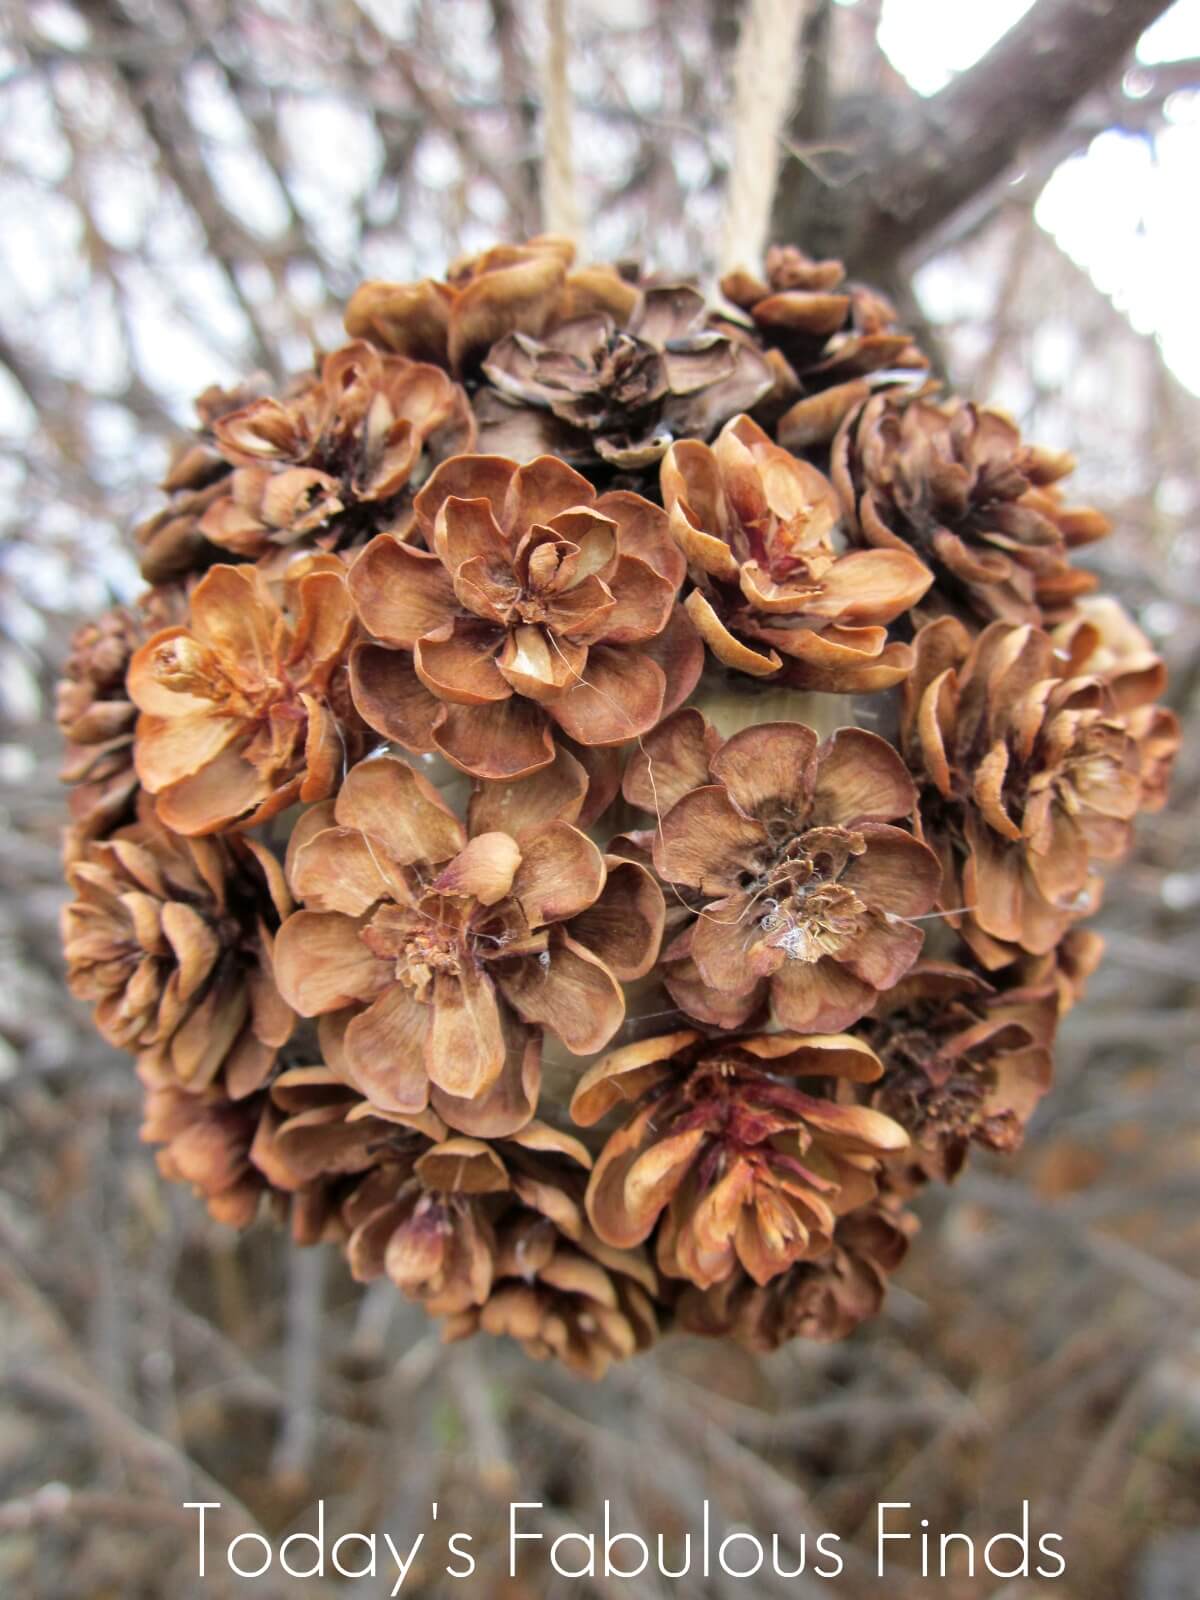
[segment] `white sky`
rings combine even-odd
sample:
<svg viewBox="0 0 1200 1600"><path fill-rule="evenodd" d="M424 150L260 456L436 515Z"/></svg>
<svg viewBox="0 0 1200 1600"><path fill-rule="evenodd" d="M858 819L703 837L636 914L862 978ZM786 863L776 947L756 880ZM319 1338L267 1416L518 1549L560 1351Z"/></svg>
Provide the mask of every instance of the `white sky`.
<svg viewBox="0 0 1200 1600"><path fill-rule="evenodd" d="M1183 383L1200 395L1200 321L1196 308L1196 278L1200 260L1200 93L1178 94L1166 103L1167 129L1153 142L1112 132L1096 138L1087 153L1060 166L1041 196L1036 211L1037 220L1141 332L1157 334L1168 364ZM932 94L978 58L1031 7L1032 0L884 0L880 42L891 60L921 94ZM1179 0L1142 39L1138 59L1145 63L1200 56L1200 0Z"/></svg>

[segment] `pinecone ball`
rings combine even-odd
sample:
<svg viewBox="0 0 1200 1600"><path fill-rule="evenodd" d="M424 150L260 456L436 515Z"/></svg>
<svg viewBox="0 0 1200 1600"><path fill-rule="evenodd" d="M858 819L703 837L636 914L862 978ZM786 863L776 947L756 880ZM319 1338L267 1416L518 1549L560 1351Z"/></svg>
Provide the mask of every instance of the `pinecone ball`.
<svg viewBox="0 0 1200 1600"><path fill-rule="evenodd" d="M929 1185L953 1182L977 1149L1010 1154L1052 1085L1058 1019L1083 996L1103 943L1085 924L1141 813L1162 808L1180 734L1153 646L1077 557L1109 524L1066 493L1069 457L1024 441L1009 417L932 385L926 360L883 297L790 245L722 281L720 298L638 268L577 263L569 240L546 236L465 257L438 280L365 283L349 300L345 342L272 394L262 380L200 396L197 429L167 473L164 504L135 531L149 591L77 632L57 700L70 796L63 940L69 984L106 1040L132 1056L160 1169L235 1227L273 1218L301 1243L342 1249L357 1280L388 1280L454 1339L488 1334L593 1379L675 1328L768 1353L793 1339L842 1340L880 1312Z"/></svg>

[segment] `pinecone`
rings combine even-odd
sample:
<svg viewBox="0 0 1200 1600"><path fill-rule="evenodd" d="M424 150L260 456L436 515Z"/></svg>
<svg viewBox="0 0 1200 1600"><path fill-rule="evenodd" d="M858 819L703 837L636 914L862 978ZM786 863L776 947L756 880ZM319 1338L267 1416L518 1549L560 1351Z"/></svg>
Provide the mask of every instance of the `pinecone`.
<svg viewBox="0 0 1200 1600"><path fill-rule="evenodd" d="M519 1216L545 1218L567 1239L578 1243L587 1233L582 1204L583 1176L591 1164L587 1149L578 1141L534 1120L508 1138L489 1142L454 1136L429 1146L409 1164L378 1167L346 1203L346 1217L352 1228L347 1252L354 1276L366 1282L385 1273L406 1294L424 1304L431 1315L452 1317L485 1306L501 1272L499 1235Z"/></svg>
<svg viewBox="0 0 1200 1600"><path fill-rule="evenodd" d="M164 1084L150 1089L145 1099L141 1138L146 1142L161 1145L156 1158L159 1172L170 1181L188 1184L204 1201L214 1220L243 1228L254 1220L268 1191L267 1181L251 1162L250 1151L264 1103L262 1095L234 1101L213 1086L197 1094Z"/></svg>
<svg viewBox="0 0 1200 1600"><path fill-rule="evenodd" d="M210 506L227 492L231 466L218 447L213 430L222 417L250 404L260 396L266 380L256 379L228 391L213 385L195 401L199 427L194 438L178 449L160 486L168 497L168 503L135 528L132 536L140 551L141 573L147 583L162 584L201 572L220 554L203 535L199 524Z"/></svg>
<svg viewBox="0 0 1200 1600"><path fill-rule="evenodd" d="M772 387L773 373L762 355L751 346L718 330L697 289L684 284L651 286L639 292L630 314L623 321L603 312L563 322L538 339L520 332L509 334L490 349L481 369L492 386L481 390L475 401L481 448L527 461L548 453L584 467L603 462L622 470L643 469L658 461L675 439L708 439L727 418L752 408Z"/></svg>
<svg viewBox="0 0 1200 1600"><path fill-rule="evenodd" d="M872 1200L879 1161L907 1145L906 1133L885 1115L796 1087L793 1079L872 1081L882 1068L869 1048L849 1036L776 1033L707 1040L690 1030L619 1048L582 1077L571 1102L571 1117L586 1128L624 1101L633 1102L634 1114L605 1144L589 1181L586 1204L592 1225L605 1243L622 1249L642 1244L657 1228L657 1263L662 1273L708 1288L740 1268L758 1284L766 1283L797 1261L821 1256L830 1246L837 1218Z"/></svg>
<svg viewBox="0 0 1200 1600"><path fill-rule="evenodd" d="M383 528L399 532L411 518L411 484L422 480L440 460L472 447L475 431L465 392L439 368L397 356L384 356L360 340L326 355L316 377L284 399L260 398L221 417L213 425L214 443L234 470L200 518L199 530L211 543L242 557L260 557L275 547L291 548L304 542L328 551L359 546Z"/></svg>
<svg viewBox="0 0 1200 1600"><path fill-rule="evenodd" d="M133 656L128 671L128 694L141 713L136 727L135 764L143 790L156 796L159 821L185 835L199 835L261 824L296 802L321 800L334 790L342 764L363 748L363 730L349 703L347 652L356 627L342 564L333 556L316 558L289 573L279 599L261 568L220 565L210 570L191 593L187 623L156 632Z"/></svg>
<svg viewBox="0 0 1200 1600"><path fill-rule="evenodd" d="M1115 599L1091 595L1074 608L1074 615L1051 635L1057 652L1066 657L1065 675L1073 678L1091 676L1101 679L1128 732L1138 746L1140 787L1139 810L1155 813L1165 807L1172 766L1183 739L1179 718L1171 709L1156 703L1166 690L1166 668L1149 641Z"/></svg>
<svg viewBox="0 0 1200 1600"><path fill-rule="evenodd" d="M373 1105L410 1115L432 1108L458 1131L496 1137L514 1131L532 1116L539 1096L539 1029L547 1029L577 1055L602 1048L624 1020L622 981L642 977L657 956L663 917L662 893L644 868L614 860L611 870L596 846L581 831L556 818L513 834L467 831L428 783L406 761L384 757L361 763L348 774L334 806L312 809L293 834L288 876L303 907L287 920L276 943L277 972L282 991L302 1016L321 1016L326 1051L334 1029L344 1074Z"/></svg>
<svg viewBox="0 0 1200 1600"><path fill-rule="evenodd" d="M1137 738L1101 677L1068 677L1069 667L1040 629L995 622L974 640L960 623L948 617L925 626L916 637L916 667L904 686L903 747L920 785L922 833L943 864L941 903L986 970L1002 968L1024 951L1035 956L1048 954L1078 920L1096 906L1099 890L1096 863L1122 859L1130 845L1132 820L1142 803L1142 755Z"/></svg>
<svg viewBox="0 0 1200 1600"><path fill-rule="evenodd" d="M837 1222L830 1249L818 1259L799 1262L763 1286L741 1272L703 1291L689 1285L675 1306L679 1325L704 1337L731 1338L753 1352L767 1354L798 1337L826 1343L843 1339L881 1311L890 1275L903 1262L916 1219L876 1204L858 1209Z"/></svg>
<svg viewBox="0 0 1200 1600"><path fill-rule="evenodd" d="M762 341L776 376L772 393L759 409L764 421L773 422L778 442L789 450L803 450L829 441L846 413L868 397L874 383L919 376L929 363L908 334L899 327L895 309L883 295L865 285L846 283L841 261L815 261L793 246L773 246L767 251L765 280L741 270L724 276L719 287L727 299L749 316L753 331L745 327L744 337Z"/></svg>
<svg viewBox="0 0 1200 1600"><path fill-rule="evenodd" d="M1069 457L1022 444L1017 427L1002 413L957 400L940 404L922 395L884 394L874 396L847 414L833 446L832 469L851 537L859 544L884 550L912 551L939 573L929 614L948 611L965 617L1039 624L1070 613L1072 601L1096 587L1095 576L1069 565L1070 549L1108 534L1109 523L1093 510L1062 508L1053 485L1074 467Z"/></svg>
<svg viewBox="0 0 1200 1600"><path fill-rule="evenodd" d="M866 731L844 728L825 746L808 727L769 722L737 733L708 758L709 781L685 793L661 816L651 856L662 879L690 896L696 912L664 952L668 988L682 1009L721 1026L743 1026L768 1000L777 1025L797 1031L838 1030L853 1024L910 967L922 947L922 932L911 919L928 913L938 891L938 864L929 849L895 823L913 812L917 795L897 753L882 739Z"/></svg>
<svg viewBox="0 0 1200 1600"><path fill-rule="evenodd" d="M273 958L274 935L292 903L280 864L262 845L249 839L191 840L169 833L143 804L141 819L106 840L89 843L66 872L76 897L62 912L62 935L69 987L76 996L94 1004L96 1029L111 1043L134 1053L143 1082L202 1093L218 1082L235 1101L255 1091L266 1079L296 1020L275 985Z"/></svg>
<svg viewBox="0 0 1200 1600"><path fill-rule="evenodd" d="M686 611L715 657L729 669L759 678L774 678L797 687L847 693L885 689L902 680L913 664L908 644L889 640L887 625L916 605L932 583L932 574L907 550L838 552L832 539L839 511L833 486L818 470L775 444L748 416L733 418L712 447L690 440L671 447L661 467L662 492L674 535L687 559L692 587L685 600Z"/></svg>
<svg viewBox="0 0 1200 1600"><path fill-rule="evenodd" d="M364 338L389 351L445 366L455 373L475 364L490 345L514 330L536 335L542 333L560 308L568 315L576 308L579 286L573 288L568 274L576 251L569 240L545 234L519 246L502 245L452 264L443 283L428 279L408 284L368 281L357 289L346 308L345 325L352 338ZM598 290L624 305L629 294L614 272L590 274Z"/></svg>
<svg viewBox="0 0 1200 1600"><path fill-rule="evenodd" d="M462 1339L478 1331L514 1339L533 1359L555 1358L576 1374L592 1379L602 1378L613 1361L626 1359L650 1347L658 1335L655 1274L640 1251L609 1249L586 1229L577 1241L564 1236L548 1218L521 1211L503 1223L497 1233L493 1285L484 1304L443 1318L443 1336L448 1340Z"/></svg>
<svg viewBox="0 0 1200 1600"><path fill-rule="evenodd" d="M381 535L357 559L348 580L363 627L383 643L364 643L354 656L354 696L360 713L375 730L415 752L438 752L466 773L492 778L521 778L553 762L556 730L582 745L617 745L646 732L689 693L702 669L703 649L674 607L683 564L661 510L639 496L617 491L598 498L587 480L559 461L544 456L525 466L496 456L462 456L439 468L414 502L426 552Z"/></svg>
<svg viewBox="0 0 1200 1600"><path fill-rule="evenodd" d="M1008 1154L1020 1147L1028 1119L1051 1084L1052 1051L1058 1020L1057 996L1052 986L998 993L978 974L947 962L921 962L878 1001L862 1030L885 1067L882 1078L868 1090L868 1103L895 1119L910 1135L908 1185L933 1179L949 1183L961 1173L971 1144Z"/></svg>
<svg viewBox="0 0 1200 1600"><path fill-rule="evenodd" d="M65 837L65 857L70 862L88 843L132 819L137 788L134 766L134 728L137 712L126 690L126 675L132 655L150 636L184 616L187 601L181 586L166 585L145 592L132 607L117 606L76 630L56 693L56 721L67 743L59 778L70 787L70 825Z"/></svg>

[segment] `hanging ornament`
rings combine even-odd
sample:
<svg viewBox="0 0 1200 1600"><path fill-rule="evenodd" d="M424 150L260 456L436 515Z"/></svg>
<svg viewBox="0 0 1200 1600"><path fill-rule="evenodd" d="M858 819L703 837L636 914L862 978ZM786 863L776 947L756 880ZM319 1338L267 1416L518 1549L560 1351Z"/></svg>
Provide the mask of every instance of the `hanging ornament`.
<svg viewBox="0 0 1200 1600"><path fill-rule="evenodd" d="M265 1209L304 1243L334 1242L362 1280L386 1275L457 1339L483 1330L594 1377L675 1326L767 1351L793 1338L838 1339L877 1312L915 1226L908 1204L927 1184L953 1182L974 1148L1012 1152L1052 1078L1055 1032L1101 955L1085 921L1098 904L1103 866L1127 855L1136 814L1161 807L1178 737L1160 659L1074 556L1109 524L1066 496L1070 458L1025 442L1008 416L943 391L885 298L792 246L767 249L762 273L732 266L711 303L692 283L576 260L562 0L551 0L547 208L562 231L461 259L439 281L363 283L346 306L347 342L278 392L209 390L164 484L165 505L136 531L148 591L79 631L58 699L71 789L63 937L70 984L107 1040L133 1054L163 1175L195 1187L218 1219L243 1226ZM764 238L786 86L738 122L737 170L750 175L733 237ZM736 75L748 96L757 61L800 8L754 0Z"/></svg>

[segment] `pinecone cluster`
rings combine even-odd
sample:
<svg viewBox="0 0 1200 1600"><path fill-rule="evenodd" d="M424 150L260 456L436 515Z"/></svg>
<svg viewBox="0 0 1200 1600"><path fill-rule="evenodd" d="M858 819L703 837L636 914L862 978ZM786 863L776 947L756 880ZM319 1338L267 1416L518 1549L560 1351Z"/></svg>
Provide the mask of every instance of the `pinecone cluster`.
<svg viewBox="0 0 1200 1600"><path fill-rule="evenodd" d="M727 276L718 299L630 268L578 267L566 241L546 237L458 262L442 282L363 284L346 309L348 341L277 395L260 383L200 397L198 430L167 476L165 506L136 532L149 592L79 632L59 696L71 793L64 942L70 981L107 1039L134 1054L163 1174L195 1187L217 1218L242 1226L267 1209L302 1242L336 1241L360 1280L386 1275L457 1339L482 1329L594 1377L674 1325L767 1351L792 1338L839 1339L876 1313L914 1226L907 1204L926 1183L955 1179L973 1146L1012 1152L1051 1078L1056 1027L1100 956L1084 926L1140 812L1161 806L1179 729L1160 701L1164 667L1136 626L1072 558L1108 524L1064 495L1069 458L1025 443L1009 417L944 393L884 299L791 247L769 252L764 277Z"/></svg>

